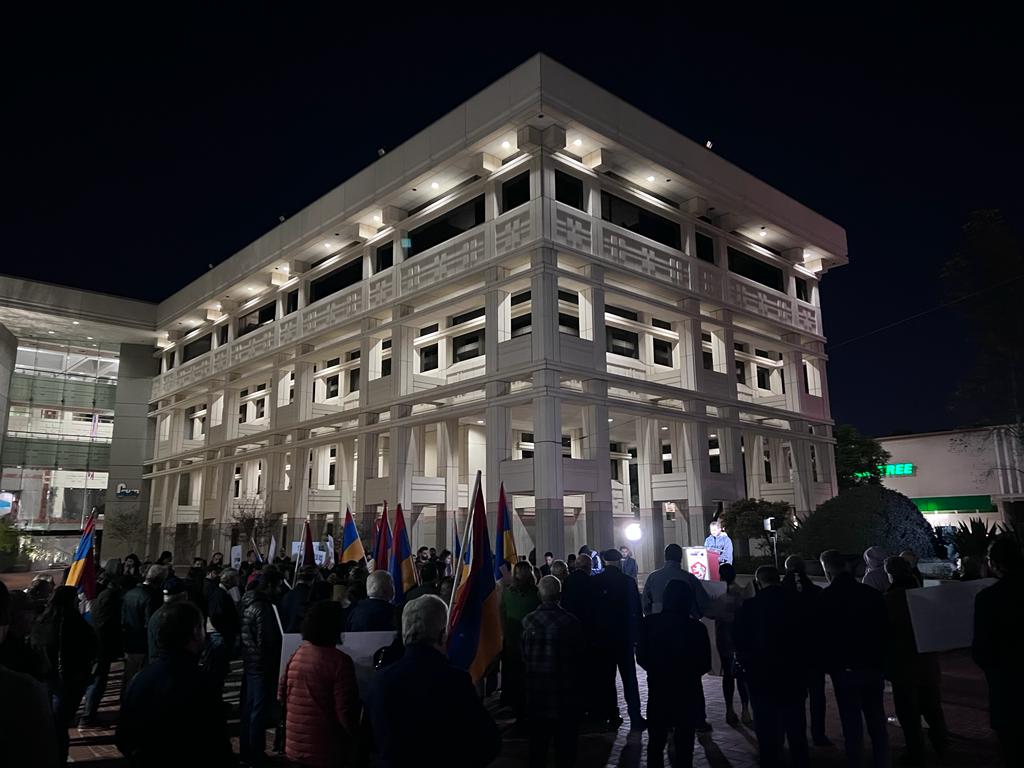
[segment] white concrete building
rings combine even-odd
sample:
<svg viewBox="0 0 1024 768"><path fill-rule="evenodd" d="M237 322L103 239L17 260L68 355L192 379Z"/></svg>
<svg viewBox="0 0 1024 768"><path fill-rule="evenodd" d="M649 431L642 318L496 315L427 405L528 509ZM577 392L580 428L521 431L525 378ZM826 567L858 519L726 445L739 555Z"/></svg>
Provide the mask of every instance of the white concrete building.
<svg viewBox="0 0 1024 768"><path fill-rule="evenodd" d="M640 568L654 568L666 541L702 542L708 519L725 503L746 496L786 500L805 513L836 492L819 283L826 270L847 262L844 230L542 55L538 55L154 308L158 372L147 385L152 436L145 453L142 496L150 512L150 552L173 543L182 553L226 548L237 510L258 510L281 541L291 539L308 516L318 533L351 507L365 539L384 499L407 509L415 545L446 546L478 469L493 514L501 481L514 504L519 551L573 552L584 543L603 548L623 544L626 524L641 523Z"/></svg>
<svg viewBox="0 0 1024 768"><path fill-rule="evenodd" d="M1010 427L991 427L885 437L877 440L890 454L890 461L883 469L882 478L883 484L911 498L933 526L955 526L972 518L982 518L989 526L1020 518L1024 507L1024 450Z"/></svg>

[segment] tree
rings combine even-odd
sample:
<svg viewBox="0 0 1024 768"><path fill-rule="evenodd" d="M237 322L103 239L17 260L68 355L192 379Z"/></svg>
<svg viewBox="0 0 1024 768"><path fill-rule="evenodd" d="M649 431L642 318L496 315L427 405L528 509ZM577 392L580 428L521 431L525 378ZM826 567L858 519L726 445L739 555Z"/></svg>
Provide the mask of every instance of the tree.
<svg viewBox="0 0 1024 768"><path fill-rule="evenodd" d="M923 557L933 555L933 529L920 511L907 496L879 485L861 485L845 490L820 506L804 520L799 522L792 534L789 549L805 557L817 559L823 550L836 549L847 554L861 553L870 546L879 545L894 555L907 548Z"/></svg>
<svg viewBox="0 0 1024 768"><path fill-rule="evenodd" d="M738 549L745 551L748 539L764 539L767 552L772 550L772 542L764 526L764 519L771 517L775 519L775 526L785 538L793 520L793 512L791 506L784 502L773 502L760 499L739 499L728 506L720 515L723 528L733 540Z"/></svg>
<svg viewBox="0 0 1024 768"><path fill-rule="evenodd" d="M882 467L889 460L890 454L876 440L864 436L852 425L838 425L833 432L836 442L836 468L839 490L865 485L879 485L881 481Z"/></svg>
<svg viewBox="0 0 1024 768"><path fill-rule="evenodd" d="M103 542L116 545L117 551L136 552L144 549L149 519L148 511L142 508L137 504L120 504L115 506L105 507L103 517Z"/></svg>

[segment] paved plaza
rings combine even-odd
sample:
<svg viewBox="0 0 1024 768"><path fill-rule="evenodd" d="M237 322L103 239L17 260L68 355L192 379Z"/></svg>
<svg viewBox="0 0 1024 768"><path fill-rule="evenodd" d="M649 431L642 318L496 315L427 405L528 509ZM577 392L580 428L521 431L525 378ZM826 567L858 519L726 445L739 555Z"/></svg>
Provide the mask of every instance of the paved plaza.
<svg viewBox="0 0 1024 768"><path fill-rule="evenodd" d="M941 765L998 766L993 735L989 729L984 680L966 652L952 652L943 655L943 691L945 712L952 734L949 753ZM752 768L758 765L756 739L751 727L727 727L719 677L705 676L704 683L709 720L715 728L710 739L698 745L695 754L695 765L716 768ZM603 766L626 768L646 765L647 734L631 734L626 724L614 733L587 732L581 736L578 766L584 768ZM126 764L114 745L112 725L94 729L71 729L71 759L99 767ZM503 732L503 748L494 768L508 768L527 764L527 740L511 720L508 712L497 708L497 696L489 698L489 705ZM812 765L844 766L841 733L830 690L827 733L837 746L830 748L811 748ZM100 721L106 725L114 723L119 693L118 671L112 673L111 685L100 711ZM237 732L238 715L239 671L237 666L228 682L225 699L231 708L231 728ZM895 758L903 749L902 729L893 721L890 725L890 736ZM439 742L423 746L425 759L444 747ZM642 697L646 700L646 679L642 670L638 670ZM893 713L891 695L886 693L887 712ZM277 758L273 764L287 765L283 758ZM415 717L415 703L411 703L410 717ZM268 745L273 742L268 731Z"/></svg>

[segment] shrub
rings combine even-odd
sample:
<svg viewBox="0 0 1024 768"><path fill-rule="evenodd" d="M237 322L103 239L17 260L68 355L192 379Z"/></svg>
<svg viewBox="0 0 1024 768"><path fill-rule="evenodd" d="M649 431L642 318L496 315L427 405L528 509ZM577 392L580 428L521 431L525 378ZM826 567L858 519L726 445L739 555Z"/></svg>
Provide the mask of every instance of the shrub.
<svg viewBox="0 0 1024 768"><path fill-rule="evenodd" d="M772 548L771 541L764 529L764 520L769 517L775 517L775 525L778 532L780 552L789 534L793 515L790 505L783 502L772 502L759 499L740 499L728 506L720 515L723 528L733 540L734 546L741 542L740 549L746 550L745 544L750 539L760 539L764 542L766 551L770 552Z"/></svg>
<svg viewBox="0 0 1024 768"><path fill-rule="evenodd" d="M865 485L844 490L837 496L826 502L797 525L792 535L788 550L808 558L817 559L823 550L836 549L846 554L859 554L871 546L878 545L894 554L908 548L923 557L929 556L932 551L933 529L909 497L882 486Z"/></svg>
<svg viewBox="0 0 1024 768"><path fill-rule="evenodd" d="M960 522L954 534L954 544L961 557L985 557L990 543L995 537L998 531L995 526L989 527L979 518L971 518L967 524Z"/></svg>

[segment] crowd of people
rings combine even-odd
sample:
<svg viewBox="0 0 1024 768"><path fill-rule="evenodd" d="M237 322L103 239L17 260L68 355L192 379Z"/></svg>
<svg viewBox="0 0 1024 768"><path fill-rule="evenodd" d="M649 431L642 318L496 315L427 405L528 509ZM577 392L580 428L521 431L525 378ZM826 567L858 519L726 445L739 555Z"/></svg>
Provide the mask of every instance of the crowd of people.
<svg viewBox="0 0 1024 768"><path fill-rule="evenodd" d="M168 552L151 564L133 556L105 562L96 598L83 606L78 590L40 578L27 591L9 593L0 581L0 720L18 739L0 738L0 748L20 766L50 766L67 762L69 726L95 726L114 662L124 660L115 742L132 766L266 764L268 731L275 731L273 748L301 767L377 763L401 767L421 759L423 746L447 735L458 745L451 764L487 766L501 749L501 736L481 697L495 688L528 742L530 765L574 765L581 730L616 730L624 724L616 681L619 676L630 731L649 731L648 766L661 766L671 737L677 766L692 765L695 741L711 733L702 679L718 656L726 726L753 726L762 767L810 765L809 743L827 747L825 677L830 678L849 765L861 765L867 728L872 766L890 765L883 692L888 679L906 744L903 764L922 765L926 756L922 717L934 752L945 754L949 735L942 708L937 656L918 652L906 594L923 584L912 552L890 557L874 548L865 553L866 575L858 581L852 559L832 549L819 557L828 586L810 580L804 560L790 556L783 570L762 565L748 588L741 588L720 529L708 537L726 555L718 573L725 590L710 596L703 583L682 566L682 547L667 545L663 564L638 585L635 560L627 547L597 553L584 546L574 557L502 563L499 611L505 645L485 680L477 685L446 659L448 608L453 587L451 554L423 548L415 555L419 584L397 605L391 574L355 563L295 568L287 557L264 564L255 551L236 569L226 567L219 553L177 575ZM1024 558L1017 542L1001 537L989 549L989 566L1000 581L978 593L973 654L989 680L992 723L1008 765L1020 765L1022 661L1016 647L1021 635ZM353 661L338 645L343 632L395 632L395 640L378 651L370 689L361 691ZM238 756L229 739L223 689L233 661L241 660ZM281 671L282 635L300 631L303 641ZM646 711L637 678L636 664L647 672Z"/></svg>

